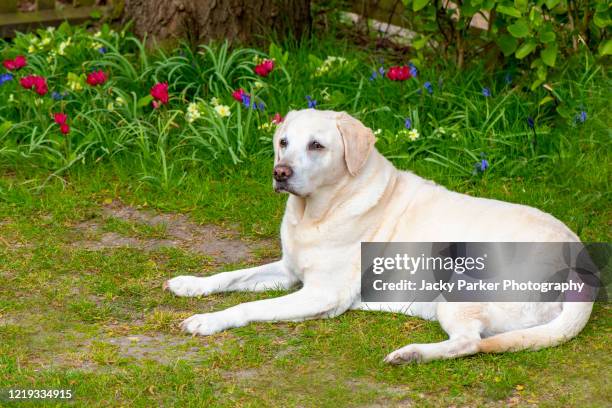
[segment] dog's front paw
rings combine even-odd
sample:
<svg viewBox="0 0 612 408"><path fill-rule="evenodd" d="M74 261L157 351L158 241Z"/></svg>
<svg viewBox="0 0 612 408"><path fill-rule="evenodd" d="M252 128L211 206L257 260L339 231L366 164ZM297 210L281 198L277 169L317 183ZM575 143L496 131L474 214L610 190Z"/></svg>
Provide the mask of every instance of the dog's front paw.
<svg viewBox="0 0 612 408"><path fill-rule="evenodd" d="M408 345L391 353L385 357L384 362L391 364L418 363L425 361L425 355L420 351L416 345Z"/></svg>
<svg viewBox="0 0 612 408"><path fill-rule="evenodd" d="M212 293L212 288L208 288L205 282L206 278L191 276L179 276L164 282L163 287L164 290L168 290L178 296L190 297L206 295L207 294Z"/></svg>
<svg viewBox="0 0 612 408"><path fill-rule="evenodd" d="M205 314L196 314L185 320L181 324L182 330L195 335L210 335L222 331L231 326L228 322L223 319L218 313L209 313Z"/></svg>

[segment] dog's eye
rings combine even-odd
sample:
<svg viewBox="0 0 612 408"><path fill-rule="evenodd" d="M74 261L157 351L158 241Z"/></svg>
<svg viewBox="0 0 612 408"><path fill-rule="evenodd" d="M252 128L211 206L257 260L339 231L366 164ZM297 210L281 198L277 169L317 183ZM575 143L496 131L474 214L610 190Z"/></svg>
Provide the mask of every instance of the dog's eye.
<svg viewBox="0 0 612 408"><path fill-rule="evenodd" d="M279 143L282 148L283 148L287 147L288 143L287 139L286 138L282 138L284 139L281 139Z"/></svg>
<svg viewBox="0 0 612 408"><path fill-rule="evenodd" d="M324 149L324 146L317 141L312 141L309 146L309 150L320 150Z"/></svg>

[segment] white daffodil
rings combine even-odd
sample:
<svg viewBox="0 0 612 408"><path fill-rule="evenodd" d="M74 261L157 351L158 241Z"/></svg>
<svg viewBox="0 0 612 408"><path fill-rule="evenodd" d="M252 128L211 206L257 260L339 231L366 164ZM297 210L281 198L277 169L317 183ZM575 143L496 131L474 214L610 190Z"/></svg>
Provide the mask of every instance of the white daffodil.
<svg viewBox="0 0 612 408"><path fill-rule="evenodd" d="M219 98L216 97L212 97L210 101L210 104L215 107L220 105L220 101Z"/></svg>
<svg viewBox="0 0 612 408"><path fill-rule="evenodd" d="M188 106L186 115L186 119L188 123L193 123L193 122L201 117L201 113L200 111L197 103L190 103Z"/></svg>
<svg viewBox="0 0 612 408"><path fill-rule="evenodd" d="M214 108L217 113L218 114L222 117L226 117L230 115L231 112L229 106L223 105L219 105Z"/></svg>
<svg viewBox="0 0 612 408"><path fill-rule="evenodd" d="M418 139L420 135L417 129L411 129L408 133L408 138L412 141L414 141Z"/></svg>
<svg viewBox="0 0 612 408"><path fill-rule="evenodd" d="M325 74L331 70L332 66L336 66L339 67L345 64L347 60L342 57L332 56L328 56L319 67L315 70L315 76L321 76Z"/></svg>
<svg viewBox="0 0 612 408"><path fill-rule="evenodd" d="M64 54L65 56L65 51L68 46L70 46L71 42L71 41L70 37L68 40L61 42L58 48L58 54L63 56Z"/></svg>

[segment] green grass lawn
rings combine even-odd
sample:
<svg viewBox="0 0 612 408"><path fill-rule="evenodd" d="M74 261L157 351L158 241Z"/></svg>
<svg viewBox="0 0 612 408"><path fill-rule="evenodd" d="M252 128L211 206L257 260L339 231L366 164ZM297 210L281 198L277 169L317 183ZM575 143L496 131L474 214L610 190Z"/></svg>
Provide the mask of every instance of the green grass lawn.
<svg viewBox="0 0 612 408"><path fill-rule="evenodd" d="M248 243L276 237L285 197L271 192L270 163L262 163L223 178L191 174L180 188L165 192L138 181L127 168L103 166L74 172L63 181L50 181L42 191L31 190L29 184L40 184L29 169L3 173L0 185L4 193L0 205L0 272L4 284L0 296L0 387L73 388L77 405L100 406L114 405L247 406L371 406L375 405L458 406L605 406L611 403L609 388L612 310L608 304L598 304L586 329L577 338L559 347L540 351L477 356L456 360L398 367L382 364L382 358L389 352L408 343L441 341L446 336L437 323L399 315L352 311L332 320L297 323L256 324L203 338L185 335L177 329L178 322L192 314L222 309L241 302L282 294L273 292L221 294L197 299L177 298L160 290L163 280L181 274L209 274L246 265L256 265L279 255L278 243L237 264L218 264L214 258L178 248L104 248L89 250L80 246L84 238L81 223L94 221L103 227L89 236L93 241L106 231L143 240L165 239L169 226L150 227L143 222L119 220L103 214L106 207L119 205L168 213L186 213L196 223L213 223L240 232ZM528 180L521 178L499 178L469 183L429 162L417 171L460 191L534 205L557 216L590 240L609 240L609 209L605 201L577 199L586 192L565 187L567 181L548 174Z"/></svg>
<svg viewBox="0 0 612 408"><path fill-rule="evenodd" d="M283 294L276 292L220 294L197 299L177 298L161 290L162 281L180 274L204 275L265 262L280 257L278 231L286 197L272 193L271 115L307 107L306 95L318 101L317 108L349 111L377 132L377 147L401 169L407 169L456 191L534 206L561 219L585 241L609 242L612 223L609 97L610 83L605 65L586 52L579 53L552 74L546 88L528 89L530 70L523 66L491 69L477 62L461 72L437 58L419 63L417 77L401 83L369 76L382 65L406 64L411 58L357 47L346 40L326 37L272 46L267 52L219 47L149 51L127 34L103 29L99 37L75 27L65 26L56 31L18 37L14 42L0 42L0 56L28 53L26 72L45 76L59 100L20 88L17 77L0 85L0 323L0 388L72 388L77 406L433 406L611 406L610 381L612 309L608 303L597 304L589 324L578 337L561 346L540 351L477 356L422 365L390 366L381 362L386 354L409 343L441 341L446 336L437 323L399 315L351 311L337 318L296 323L255 324L206 337L190 337L177 330L181 320L193 314L222 309L238 303ZM150 86L168 80L171 100L161 107L151 108ZM244 87L255 100L266 104L265 111L251 109L232 99L231 90ZM267 79L253 76L254 58L275 57L277 66ZM85 84L85 74L94 69L105 69L109 81L97 88ZM64 136L50 114L67 112L71 131ZM212 239L220 252L240 251L240 257L223 257L206 246ZM319 71L329 56L342 56L346 62L333 62L325 73ZM217 104L228 105L230 117L218 115ZM409 139L406 118L420 136ZM62 56L56 51L69 38L73 39ZM474 165L486 159L490 167L480 172Z"/></svg>

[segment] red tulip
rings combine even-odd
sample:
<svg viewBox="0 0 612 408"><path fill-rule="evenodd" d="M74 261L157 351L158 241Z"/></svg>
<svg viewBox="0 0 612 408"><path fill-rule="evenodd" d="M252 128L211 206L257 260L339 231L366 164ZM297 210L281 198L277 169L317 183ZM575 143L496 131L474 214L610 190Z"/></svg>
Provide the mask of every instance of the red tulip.
<svg viewBox="0 0 612 408"><path fill-rule="evenodd" d="M26 89L31 89L33 86L34 88L34 77L33 75L29 75L20 79L20 83L22 87Z"/></svg>
<svg viewBox="0 0 612 408"><path fill-rule="evenodd" d="M388 69L387 76L390 80L397 81L404 81L412 77L410 70L408 66L393 66Z"/></svg>
<svg viewBox="0 0 612 408"><path fill-rule="evenodd" d="M266 59L261 63L257 65L254 69L254 72L258 75L264 77L268 76L272 71L274 68L274 61L269 59Z"/></svg>
<svg viewBox="0 0 612 408"><path fill-rule="evenodd" d="M237 101L242 103L243 97L244 94L245 96L246 92L244 89L240 88L239 89L234 91L232 94L232 97Z"/></svg>
<svg viewBox="0 0 612 408"><path fill-rule="evenodd" d="M271 122L276 125L278 125L283 122L284 118L277 112L273 117Z"/></svg>
<svg viewBox="0 0 612 408"><path fill-rule="evenodd" d="M92 86L100 85L104 84L107 80L107 76L104 71L100 70L88 74L87 79L87 83Z"/></svg>
<svg viewBox="0 0 612 408"><path fill-rule="evenodd" d="M70 132L70 128L68 124L67 125L68 116L64 113L54 113L53 116L55 123L58 124L60 128L60 132L65 135L69 133Z"/></svg>
<svg viewBox="0 0 612 408"><path fill-rule="evenodd" d="M3 61L3 65L6 69L11 71L14 70L18 70L26 66L27 66L27 61L25 57L21 55L20 55L11 60L7 60Z"/></svg>
<svg viewBox="0 0 612 408"><path fill-rule="evenodd" d="M14 62L15 67L16 65L16 69L20 69L26 66L27 66L27 61L25 56L21 55L18 56L13 60Z"/></svg>
<svg viewBox="0 0 612 408"><path fill-rule="evenodd" d="M67 116L65 113L56 113L52 116L54 116L54 120L57 124L61 125L65 125L67 122L68 117Z"/></svg>
<svg viewBox="0 0 612 408"><path fill-rule="evenodd" d="M38 76L35 78L35 82L34 86L35 92L42 96L46 95L48 91L48 86L45 78L43 77Z"/></svg>
<svg viewBox="0 0 612 408"><path fill-rule="evenodd" d="M167 104L169 101L168 85L167 81L162 83L158 83L154 85L153 86L150 91L151 96L161 103L162 104Z"/></svg>
<svg viewBox="0 0 612 408"><path fill-rule="evenodd" d="M20 79L20 83L23 88L28 89L34 89L39 95L44 96L48 91L48 86L45 78L40 76L33 75L29 75Z"/></svg>

